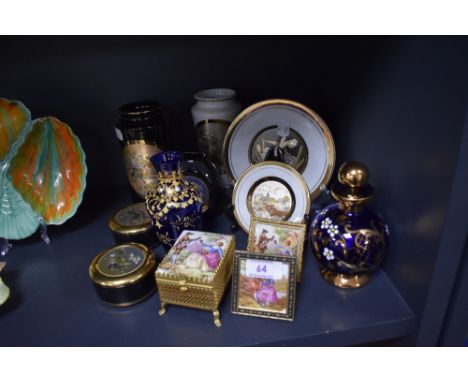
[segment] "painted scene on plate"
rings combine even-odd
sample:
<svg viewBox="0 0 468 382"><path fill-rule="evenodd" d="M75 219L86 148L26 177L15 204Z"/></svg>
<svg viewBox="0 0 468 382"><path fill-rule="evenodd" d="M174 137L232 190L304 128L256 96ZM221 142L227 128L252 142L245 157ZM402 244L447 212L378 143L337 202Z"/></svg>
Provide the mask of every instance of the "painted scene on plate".
<svg viewBox="0 0 468 382"><path fill-rule="evenodd" d="M191 278L205 278L209 279L213 278L214 274L224 255L224 251L228 249L230 236L212 233L193 231L184 231L162 262L158 268L157 273L162 274L182 275Z"/></svg>
<svg viewBox="0 0 468 382"><path fill-rule="evenodd" d="M252 236L249 240L249 250L255 252L289 256L298 255L301 249L304 238L303 229L290 226L282 225L276 225L259 222L253 222L254 226L252 229Z"/></svg>
<svg viewBox="0 0 468 382"><path fill-rule="evenodd" d="M241 259L239 266L240 268L238 294L238 307L240 308L284 314L288 312L290 266L289 263L274 261L260 261L249 259Z"/></svg>
<svg viewBox="0 0 468 382"><path fill-rule="evenodd" d="M266 180L255 187L251 194L250 206L251 214L259 218L275 220L286 220L292 213L294 206L293 199L290 191L287 186L282 183L278 180Z"/></svg>

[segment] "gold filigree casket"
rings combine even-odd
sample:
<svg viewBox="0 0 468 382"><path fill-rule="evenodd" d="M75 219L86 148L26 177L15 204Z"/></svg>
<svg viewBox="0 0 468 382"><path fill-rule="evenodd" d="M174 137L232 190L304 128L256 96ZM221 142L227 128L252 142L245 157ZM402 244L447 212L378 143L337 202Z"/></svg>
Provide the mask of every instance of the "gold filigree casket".
<svg viewBox="0 0 468 382"><path fill-rule="evenodd" d="M233 260L233 254L235 250L235 236L207 232L184 230L160 264L155 273L161 304L160 314L165 314L167 304L171 304L212 311L215 325L221 326L218 307L232 272Z"/></svg>

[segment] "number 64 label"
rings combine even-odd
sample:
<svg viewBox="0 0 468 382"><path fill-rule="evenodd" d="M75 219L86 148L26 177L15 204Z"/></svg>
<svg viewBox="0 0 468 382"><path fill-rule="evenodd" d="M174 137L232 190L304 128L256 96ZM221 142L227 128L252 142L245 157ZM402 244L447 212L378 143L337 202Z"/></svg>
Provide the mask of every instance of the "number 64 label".
<svg viewBox="0 0 468 382"><path fill-rule="evenodd" d="M284 264L278 261L258 260L250 259L246 259L246 276L249 277L267 278L280 279L283 277L284 269Z"/></svg>

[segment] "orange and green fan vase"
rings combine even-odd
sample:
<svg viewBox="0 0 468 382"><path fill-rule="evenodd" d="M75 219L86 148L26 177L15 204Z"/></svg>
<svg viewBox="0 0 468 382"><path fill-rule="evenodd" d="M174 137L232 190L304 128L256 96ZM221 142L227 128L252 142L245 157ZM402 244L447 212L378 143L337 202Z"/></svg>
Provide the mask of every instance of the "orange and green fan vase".
<svg viewBox="0 0 468 382"><path fill-rule="evenodd" d="M21 239L35 233L41 221L48 225L52 224L60 225L74 215L81 202L86 184L87 169L84 154L79 141L68 125L53 117L40 118L31 123L29 111L19 102L0 99L0 153L1 173L0 237L6 239Z"/></svg>

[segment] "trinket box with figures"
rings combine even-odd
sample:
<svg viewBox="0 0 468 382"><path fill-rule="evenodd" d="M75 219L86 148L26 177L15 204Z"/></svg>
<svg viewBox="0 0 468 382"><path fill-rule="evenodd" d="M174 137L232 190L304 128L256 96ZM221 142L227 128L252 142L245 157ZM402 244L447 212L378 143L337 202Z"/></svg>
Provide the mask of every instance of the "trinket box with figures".
<svg viewBox="0 0 468 382"><path fill-rule="evenodd" d="M165 314L167 305L171 304L212 311L215 325L221 326L218 307L232 272L233 258L233 253L235 249L235 240L233 236L221 234L187 230L182 232L179 238L160 264L155 274L161 303L160 315Z"/></svg>

